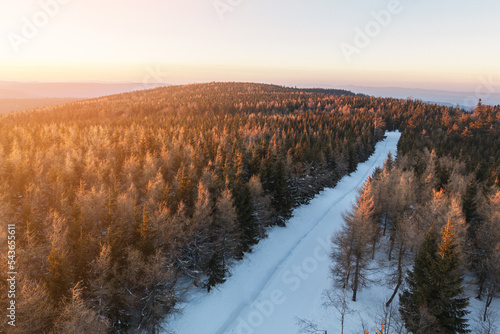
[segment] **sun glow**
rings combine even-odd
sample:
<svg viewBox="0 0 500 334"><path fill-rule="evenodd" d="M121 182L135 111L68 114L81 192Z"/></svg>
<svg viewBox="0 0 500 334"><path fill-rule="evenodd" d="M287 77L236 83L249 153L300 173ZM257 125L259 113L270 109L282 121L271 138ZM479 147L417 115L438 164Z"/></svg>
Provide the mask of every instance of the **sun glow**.
<svg viewBox="0 0 500 334"><path fill-rule="evenodd" d="M456 89L474 89L481 77L493 76L500 79L500 69L497 63L500 53L500 46L495 42L500 23L491 16L499 10L500 5L492 1L481 1L475 5L445 1L439 5L427 0L416 3L375 1L362 5L321 1L313 5L296 1L279 1L271 3L261 0L236 2L220 7L209 1L195 0L181 2L152 0L140 4L134 1L124 1L119 5L92 0L83 2L69 0L41 0L2 4L1 34L5 37L0 42L0 81L126 81L140 82L152 77L151 69L162 74L157 77L169 83L213 81L251 81L280 83L293 85L310 84L369 84ZM353 50L345 53L346 44ZM420 19L425 13L426 24Z"/></svg>

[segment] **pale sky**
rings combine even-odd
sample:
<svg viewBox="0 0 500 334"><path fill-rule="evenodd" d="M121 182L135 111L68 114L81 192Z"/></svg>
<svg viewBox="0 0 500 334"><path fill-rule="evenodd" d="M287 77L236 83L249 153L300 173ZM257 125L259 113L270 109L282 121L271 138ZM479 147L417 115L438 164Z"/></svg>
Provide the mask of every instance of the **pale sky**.
<svg viewBox="0 0 500 334"><path fill-rule="evenodd" d="M248 81L295 85L337 85L342 84L472 90L487 76L500 83L500 1L496 0L259 0L18 0L1 0L0 5L0 81L61 81L152 82L179 83L217 81ZM377 20L373 12L387 14Z"/></svg>

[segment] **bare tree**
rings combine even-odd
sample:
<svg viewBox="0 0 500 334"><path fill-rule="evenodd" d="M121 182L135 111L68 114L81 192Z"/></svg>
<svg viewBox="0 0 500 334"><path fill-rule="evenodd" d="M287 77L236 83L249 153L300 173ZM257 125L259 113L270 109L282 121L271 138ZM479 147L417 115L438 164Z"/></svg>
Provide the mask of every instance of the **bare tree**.
<svg viewBox="0 0 500 334"><path fill-rule="evenodd" d="M351 312L348 304L347 297L347 281L342 290L335 289L331 290L326 290L324 293L325 303L324 301L324 306L328 307L332 306L338 311L340 315L341 327L341 334L344 334L345 316Z"/></svg>
<svg viewBox="0 0 500 334"><path fill-rule="evenodd" d="M296 318L296 323L300 328L299 332L296 333L299 334L327 334L327 330L317 328L319 327L311 321L307 319L304 319Z"/></svg>
<svg viewBox="0 0 500 334"><path fill-rule="evenodd" d="M352 300L356 301L358 289L367 284L367 275L370 259L370 253L373 247L371 244L377 231L373 222L373 202L371 194L370 179L360 191L358 199L351 212L345 214L343 218L345 223L340 231L335 234L332 240L333 244L333 248L331 256L334 261L332 272L337 287L345 288L348 284L353 292Z"/></svg>
<svg viewBox="0 0 500 334"><path fill-rule="evenodd" d="M46 303L49 297L45 286L35 281L22 280L20 283L20 291L18 299L16 303L18 317L23 321L17 321L13 333L46 333L50 329L58 313L51 303Z"/></svg>
<svg viewBox="0 0 500 334"><path fill-rule="evenodd" d="M485 306L483 310L477 310L476 319L477 323L478 323L475 329L475 333L480 334L496 334L500 333L500 322L498 317L498 313L495 312Z"/></svg>
<svg viewBox="0 0 500 334"><path fill-rule="evenodd" d="M81 296L82 290L80 283L79 283L73 287L71 300L66 303L59 317L56 321L53 329L51 333L85 333L106 334L109 327L109 323L107 319L98 315L95 311L86 306Z"/></svg>

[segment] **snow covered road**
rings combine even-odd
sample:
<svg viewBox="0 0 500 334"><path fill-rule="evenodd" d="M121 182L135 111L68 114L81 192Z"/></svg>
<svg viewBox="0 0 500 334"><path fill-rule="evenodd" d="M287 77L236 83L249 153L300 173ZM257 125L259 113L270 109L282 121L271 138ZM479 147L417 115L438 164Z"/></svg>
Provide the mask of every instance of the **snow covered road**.
<svg viewBox="0 0 500 334"><path fill-rule="evenodd" d="M179 306L183 309L182 314L167 320L166 328L178 334L248 334L252 333L265 334L295 334L298 330L296 317L312 319L328 327L329 333L335 333L337 329L334 310L330 310L330 317L323 308L322 292L331 285L329 277L331 237L340 227L342 223L341 214L350 208L356 197L356 191L377 166L381 166L390 151L395 156L400 136L400 132L386 132L387 139L377 144L375 152L368 161L359 165L357 170L349 176L344 177L335 188L326 189L316 196L311 202L296 209L286 228L275 227L269 231L269 236L254 247L254 251L230 269L231 275L224 284L209 293L201 289L190 292L184 303Z"/></svg>

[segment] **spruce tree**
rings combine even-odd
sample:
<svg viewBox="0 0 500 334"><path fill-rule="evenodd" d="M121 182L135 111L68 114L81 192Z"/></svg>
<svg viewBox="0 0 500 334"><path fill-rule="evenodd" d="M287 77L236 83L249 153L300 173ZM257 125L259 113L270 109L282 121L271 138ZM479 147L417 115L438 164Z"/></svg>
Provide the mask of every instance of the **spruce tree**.
<svg viewBox="0 0 500 334"><path fill-rule="evenodd" d="M251 251L251 247L258 242L258 228L254 213L251 194L248 185L238 182L233 190L235 208L237 213L239 226L241 233L241 244L238 256L242 258L244 252Z"/></svg>
<svg viewBox="0 0 500 334"><path fill-rule="evenodd" d="M477 194L477 186L474 180L471 180L468 185L466 192L463 198L463 205L462 209L465 216L466 221L470 226L469 230L471 234L471 239L475 238L476 226L476 221L478 217L477 210L477 202L476 198Z"/></svg>
<svg viewBox="0 0 500 334"><path fill-rule="evenodd" d="M443 229L441 242L438 246L436 233L433 228L430 229L416 257L413 271L409 271L406 279L407 287L400 296L400 313L407 329L412 333L426 334L433 333L469 333L467 321L464 317L469 313L465 310L469 301L461 296L463 291L462 283L463 279L459 271L460 263L456 250L456 245L453 240L450 224L448 223Z"/></svg>
<svg viewBox="0 0 500 334"><path fill-rule="evenodd" d="M432 279L434 275L430 270L434 268L437 256L437 244L435 232L432 228L427 234L425 239L419 250L415 260L413 271L408 271L406 280L407 284L407 288L400 294L400 313L407 329L413 333L419 333L420 330L424 333L432 333L431 329L433 329L432 323L423 325L424 318L422 314L423 310L428 307L428 299L432 298ZM423 331L428 329L430 331Z"/></svg>
<svg viewBox="0 0 500 334"><path fill-rule="evenodd" d="M449 171L446 167L442 167L438 159L435 162L435 169L434 167L436 181L435 182L435 190L438 191L445 188L448 184L450 180L450 176L451 176Z"/></svg>
<svg viewBox="0 0 500 334"><path fill-rule="evenodd" d="M226 267L224 263L223 258L218 250L216 250L213 255L208 264L207 275L208 273L208 280L206 284L207 291L210 292L212 288L219 284L221 284L225 282Z"/></svg>
<svg viewBox="0 0 500 334"><path fill-rule="evenodd" d="M272 203L278 214L278 218L277 225L281 226L285 226L286 221L291 217L291 209L293 206L293 200L290 194L290 187L284 164L282 160L278 160L276 164L273 176L273 190Z"/></svg>
<svg viewBox="0 0 500 334"><path fill-rule="evenodd" d="M452 231L450 221L443 228L441 233L442 237L439 247L438 258L439 272L441 276L441 285L439 286L441 307L440 306L441 313L437 315L438 320L444 329L446 333L469 333L467 319L463 318L470 312L465 309L469 305L468 298L463 297L463 278L460 269L461 265L458 253L456 249L457 247Z"/></svg>

